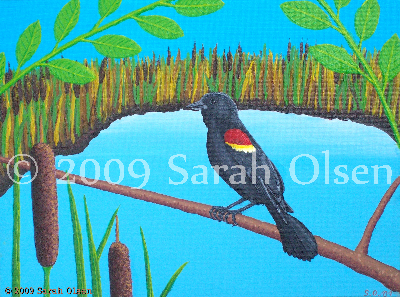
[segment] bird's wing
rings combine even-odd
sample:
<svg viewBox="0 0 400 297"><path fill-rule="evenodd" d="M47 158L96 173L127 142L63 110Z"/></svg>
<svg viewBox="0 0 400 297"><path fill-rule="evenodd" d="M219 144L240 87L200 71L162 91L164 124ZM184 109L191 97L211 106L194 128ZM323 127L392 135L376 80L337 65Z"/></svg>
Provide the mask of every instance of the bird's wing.
<svg viewBox="0 0 400 297"><path fill-rule="evenodd" d="M246 143L248 144L247 148L234 146L225 142L226 148L234 159L236 164L245 166L246 170L246 183L253 183L252 173L253 157L254 151L255 149L256 163L257 166L266 165L269 170L269 180L265 180L265 172L261 169L256 170L256 177L254 184L258 194L262 196L261 199L268 199L280 209L289 212L293 212L292 208L287 204L283 197L284 187L283 181L277 169L270 159L265 154L261 148L244 126L239 129L243 132L251 143ZM253 147L253 150L250 148Z"/></svg>

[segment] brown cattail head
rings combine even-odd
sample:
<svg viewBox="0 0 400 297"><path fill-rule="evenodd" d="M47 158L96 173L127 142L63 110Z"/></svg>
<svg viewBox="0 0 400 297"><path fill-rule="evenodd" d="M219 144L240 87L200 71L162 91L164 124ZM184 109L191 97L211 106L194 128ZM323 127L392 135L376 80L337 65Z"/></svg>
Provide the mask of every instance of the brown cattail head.
<svg viewBox="0 0 400 297"><path fill-rule="evenodd" d="M304 55L304 60L307 60L308 53L309 47L308 43L306 41Z"/></svg>
<svg viewBox="0 0 400 297"><path fill-rule="evenodd" d="M237 79L240 79L241 72L243 59L242 50L241 45L240 47L240 42L237 50L238 60L236 74Z"/></svg>
<svg viewBox="0 0 400 297"><path fill-rule="evenodd" d="M73 90L76 98L79 98L80 96L80 88L81 88L79 84L73 84Z"/></svg>
<svg viewBox="0 0 400 297"><path fill-rule="evenodd" d="M203 62L205 58L205 51L204 44L202 44L202 47L200 51L201 61Z"/></svg>
<svg viewBox="0 0 400 297"><path fill-rule="evenodd" d="M14 115L14 116L18 114L19 112L19 99L17 90L17 86L13 86L11 89L11 93L12 107Z"/></svg>
<svg viewBox="0 0 400 297"><path fill-rule="evenodd" d="M148 78L148 71L149 73L148 69L148 65L146 60L143 64L143 71L144 81L147 82Z"/></svg>
<svg viewBox="0 0 400 297"><path fill-rule="evenodd" d="M290 62L291 52L291 44L290 39L289 39L287 51L287 61Z"/></svg>
<svg viewBox="0 0 400 297"><path fill-rule="evenodd" d="M37 84L37 78L36 74L33 74L31 78L32 91L33 95L33 99L36 103L38 101L39 95L39 90Z"/></svg>
<svg viewBox="0 0 400 297"><path fill-rule="evenodd" d="M31 174L33 178L31 185L32 193L32 202L34 229L34 235L37 259L42 267L48 267L53 266L57 259L58 254L59 240L58 210L57 189L55 170L55 160L53 152L49 145L42 143L37 143L31 150L31 158L36 161L31 163Z"/></svg>
<svg viewBox="0 0 400 297"><path fill-rule="evenodd" d="M6 116L7 110L6 104L4 100L4 94L1 94L0 97L0 117L2 122L4 121Z"/></svg>
<svg viewBox="0 0 400 297"><path fill-rule="evenodd" d="M192 66L194 69L196 62L196 56L197 54L196 43L195 41L192 51Z"/></svg>
<svg viewBox="0 0 400 297"><path fill-rule="evenodd" d="M223 63L222 68L223 66L223 72L226 73L227 71L227 61L225 51L224 49L223 54Z"/></svg>
<svg viewBox="0 0 400 297"><path fill-rule="evenodd" d="M334 72L334 84L337 85L339 84L340 74L336 72Z"/></svg>
<svg viewBox="0 0 400 297"><path fill-rule="evenodd" d="M45 67L45 78L48 80L50 80L50 71L48 67ZM48 61L45 62L48 63Z"/></svg>
<svg viewBox="0 0 400 297"><path fill-rule="evenodd" d="M303 49L304 51L303 41L301 41L300 46L300 59L304 58L303 57Z"/></svg>
<svg viewBox="0 0 400 297"><path fill-rule="evenodd" d="M71 84L67 82L65 82L64 85L64 92L67 96L70 92L70 90Z"/></svg>
<svg viewBox="0 0 400 297"><path fill-rule="evenodd" d="M231 72L233 68L232 69L233 63L233 56L231 52L230 48L229 46L229 50L227 56L228 67L228 71Z"/></svg>
<svg viewBox="0 0 400 297"><path fill-rule="evenodd" d="M32 99L32 94L31 83L28 76L29 75L25 75L24 80L24 96L26 104L27 104L28 106Z"/></svg>
<svg viewBox="0 0 400 297"><path fill-rule="evenodd" d="M171 60L171 52L169 47L168 47L167 62L167 66L170 66Z"/></svg>
<svg viewBox="0 0 400 297"><path fill-rule="evenodd" d="M5 74L5 84L6 84L13 78L13 74L10 66L10 62L8 62L8 70Z"/></svg>
<svg viewBox="0 0 400 297"><path fill-rule="evenodd" d="M129 254L129 250L125 244L119 242L118 217L116 217L117 224L116 225L116 242L112 243L109 250L108 257L109 272L110 282L110 297L133 297L132 288L132 280Z"/></svg>
<svg viewBox="0 0 400 297"><path fill-rule="evenodd" d="M99 84L102 84L104 80L105 76L105 72L107 67L108 60L107 57L104 57L101 63L99 71Z"/></svg>
<svg viewBox="0 0 400 297"><path fill-rule="evenodd" d="M217 48L217 44L213 50L212 59L212 73L214 81L217 79L218 69L218 63Z"/></svg>
<svg viewBox="0 0 400 297"><path fill-rule="evenodd" d="M136 67L136 77L135 82L136 86L139 86L140 80L140 69L139 62Z"/></svg>
<svg viewBox="0 0 400 297"><path fill-rule="evenodd" d="M150 63L149 67L148 82L151 83L152 83L154 70L153 66L155 64L153 63L154 62Z"/></svg>

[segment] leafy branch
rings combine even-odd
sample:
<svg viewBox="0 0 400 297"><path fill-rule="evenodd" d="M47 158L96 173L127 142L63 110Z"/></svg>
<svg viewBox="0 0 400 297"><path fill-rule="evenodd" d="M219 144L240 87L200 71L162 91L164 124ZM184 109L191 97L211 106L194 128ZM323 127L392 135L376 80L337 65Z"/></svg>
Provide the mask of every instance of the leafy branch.
<svg viewBox="0 0 400 297"><path fill-rule="evenodd" d="M98 9L100 18L90 31L79 36L61 46L59 45L71 32L78 22L80 13L80 0L71 0L60 11L55 21L54 28L55 46L52 51L23 70L23 65L30 60L37 50L41 41L41 28L39 20L28 26L20 36L16 48L16 55L18 66L14 77L0 88L0 96L19 80L32 70L40 66L48 67L51 73L57 78L66 82L77 84L85 84L95 79L94 73L82 64L68 59L51 59L67 49L81 42L91 43L100 54L112 58L125 58L135 56L141 51L141 47L133 40L127 37L119 35L106 35L94 40L88 38L130 19L135 20L143 30L159 38L168 39L175 39L183 36L183 31L175 21L163 16L142 16L141 14L153 10L158 7L172 7L181 15L193 17L206 15L214 12L223 7L224 3L220 0L179 0L174 4L169 0L160 0L128 13L114 21L101 25L105 19L119 8L122 0L98 0ZM2 81L5 73L5 54L0 52L0 81Z"/></svg>
<svg viewBox="0 0 400 297"><path fill-rule="evenodd" d="M340 20L340 9L348 5L351 0L334 0L337 13L335 13L325 0L316 0L326 12L314 3L307 1L290 1L283 3L280 7L288 18L294 23L305 28L315 30L319 30L331 28L337 31L343 36L356 57L357 61L343 48L329 44L316 45L310 47L310 52L314 58L324 66L329 69L336 72L350 74L360 74L366 78L375 88L383 107L386 116L393 131L395 140L400 149L400 135L393 112L391 111L385 96L385 90L390 81L393 80L400 71L400 40L397 34L394 34L382 47L379 57L379 65L382 75L382 79L378 78L374 71L365 58L362 51L362 42L370 38L374 33L379 22L380 8L377 0L366 0L356 12L354 22L355 30L359 40L358 45ZM362 64L362 68L358 65Z"/></svg>

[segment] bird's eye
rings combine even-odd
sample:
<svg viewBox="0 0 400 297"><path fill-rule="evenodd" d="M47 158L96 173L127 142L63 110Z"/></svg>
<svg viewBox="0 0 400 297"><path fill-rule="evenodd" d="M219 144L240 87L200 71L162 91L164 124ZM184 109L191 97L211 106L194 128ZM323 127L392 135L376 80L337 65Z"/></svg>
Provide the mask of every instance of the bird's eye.
<svg viewBox="0 0 400 297"><path fill-rule="evenodd" d="M212 98L210 101L211 104L214 104L218 101L214 98Z"/></svg>

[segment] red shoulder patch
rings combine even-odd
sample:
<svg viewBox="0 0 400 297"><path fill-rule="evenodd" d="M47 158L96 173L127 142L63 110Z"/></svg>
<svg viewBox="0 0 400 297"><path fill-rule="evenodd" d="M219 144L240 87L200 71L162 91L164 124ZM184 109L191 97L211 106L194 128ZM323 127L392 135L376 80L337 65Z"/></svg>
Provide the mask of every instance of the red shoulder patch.
<svg viewBox="0 0 400 297"><path fill-rule="evenodd" d="M225 132L224 137L225 142L231 144L248 146L252 144L249 138L244 132L239 129L230 129Z"/></svg>

